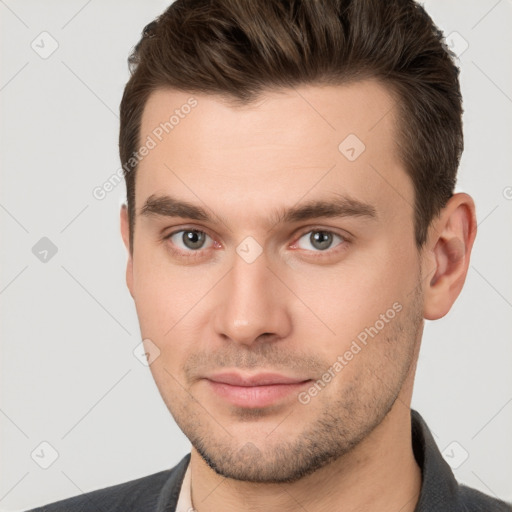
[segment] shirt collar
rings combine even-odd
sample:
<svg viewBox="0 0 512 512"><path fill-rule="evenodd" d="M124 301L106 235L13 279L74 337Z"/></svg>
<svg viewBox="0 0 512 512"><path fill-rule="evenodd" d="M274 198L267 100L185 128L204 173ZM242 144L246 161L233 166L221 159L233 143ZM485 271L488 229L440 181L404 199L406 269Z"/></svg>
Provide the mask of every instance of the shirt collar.
<svg viewBox="0 0 512 512"><path fill-rule="evenodd" d="M190 463L187 467L183 480L176 508L176 512L191 512L195 510L192 505L191 493L190 476Z"/></svg>
<svg viewBox="0 0 512 512"><path fill-rule="evenodd" d="M422 473L422 484L420 496L414 512L436 512L440 510L457 510L458 484L451 469L442 456L430 431L421 415L416 411L411 409L412 446L414 455ZM166 483L161 496L158 512L162 512L173 509L168 507L168 503L177 503L176 512L193 512L191 496L190 469L190 453L179 463L180 467ZM165 503L161 500L164 495L168 497ZM178 484L180 477L182 479L181 490Z"/></svg>
<svg viewBox="0 0 512 512"><path fill-rule="evenodd" d="M417 411L411 409L412 442L414 455L422 473L422 486L415 512L435 512L441 510L458 510L459 485L450 467L443 457L425 421Z"/></svg>

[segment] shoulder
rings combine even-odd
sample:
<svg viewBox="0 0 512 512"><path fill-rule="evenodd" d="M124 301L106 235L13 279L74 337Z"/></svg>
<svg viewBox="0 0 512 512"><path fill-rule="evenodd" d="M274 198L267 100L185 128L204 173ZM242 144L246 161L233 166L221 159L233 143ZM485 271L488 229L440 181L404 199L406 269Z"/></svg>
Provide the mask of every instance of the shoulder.
<svg viewBox="0 0 512 512"><path fill-rule="evenodd" d="M463 485L459 485L459 499L462 506L461 509L467 512L512 512L512 504L496 499L477 490Z"/></svg>
<svg viewBox="0 0 512 512"><path fill-rule="evenodd" d="M184 474L191 455L187 454L175 467L133 480L93 491L42 506L26 512L96 512L101 509L109 512L150 511L156 510L159 502L178 496Z"/></svg>
<svg viewBox="0 0 512 512"><path fill-rule="evenodd" d="M425 421L417 411L411 410L413 448L414 454L422 472L422 487L418 503L415 512L438 512L442 511L457 512L512 512L512 504L499 500L467 486L459 483L456 479L451 468L442 455Z"/></svg>

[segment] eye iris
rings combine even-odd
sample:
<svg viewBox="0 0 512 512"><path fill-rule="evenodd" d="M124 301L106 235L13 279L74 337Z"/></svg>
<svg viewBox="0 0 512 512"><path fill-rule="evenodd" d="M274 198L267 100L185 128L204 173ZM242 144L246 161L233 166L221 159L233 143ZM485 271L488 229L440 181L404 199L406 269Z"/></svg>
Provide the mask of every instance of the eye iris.
<svg viewBox="0 0 512 512"><path fill-rule="evenodd" d="M332 234L326 232L319 231L313 232L310 236L310 240L312 245L318 249L322 250L326 249L331 245L332 241Z"/></svg>
<svg viewBox="0 0 512 512"><path fill-rule="evenodd" d="M185 246L191 249L196 249L200 248L203 244L205 239L205 234L201 232L193 230L183 232L182 238Z"/></svg>

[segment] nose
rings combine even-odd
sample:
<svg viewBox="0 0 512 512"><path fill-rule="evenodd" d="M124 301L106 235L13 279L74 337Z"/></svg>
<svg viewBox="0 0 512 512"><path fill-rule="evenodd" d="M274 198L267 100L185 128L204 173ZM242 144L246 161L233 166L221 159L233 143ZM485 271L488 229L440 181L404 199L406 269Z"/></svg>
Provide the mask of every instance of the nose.
<svg viewBox="0 0 512 512"><path fill-rule="evenodd" d="M217 289L214 325L217 335L239 344L250 346L256 343L277 341L286 337L290 333L292 326L289 307L291 299L291 293L283 283L284 279L276 270L269 268L268 261L264 252L254 261L249 263L235 253L233 267Z"/></svg>

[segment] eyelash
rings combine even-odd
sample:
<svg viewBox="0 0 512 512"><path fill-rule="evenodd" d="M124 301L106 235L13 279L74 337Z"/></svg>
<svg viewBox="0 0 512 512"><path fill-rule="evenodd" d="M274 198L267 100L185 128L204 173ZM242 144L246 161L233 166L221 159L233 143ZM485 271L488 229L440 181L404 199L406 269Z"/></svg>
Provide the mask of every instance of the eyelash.
<svg viewBox="0 0 512 512"><path fill-rule="evenodd" d="M295 246L301 238L310 233L319 232L333 235L341 239L341 242L332 249L328 249L324 251L310 251L319 254L309 257L316 258L323 258L325 254L330 255L337 253L341 250L346 249L346 247L350 242L349 237L328 229L320 228L309 228L298 235L295 239L296 241L291 244ZM191 250L185 251L180 250L173 247L173 244L169 244L171 252L177 256L189 259L196 259L202 257L206 249ZM168 241L175 235L179 233L192 232L192 231L204 234L214 241L213 237L211 236L204 230L192 227L186 227L174 231L163 237L162 241Z"/></svg>

